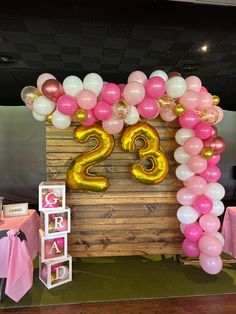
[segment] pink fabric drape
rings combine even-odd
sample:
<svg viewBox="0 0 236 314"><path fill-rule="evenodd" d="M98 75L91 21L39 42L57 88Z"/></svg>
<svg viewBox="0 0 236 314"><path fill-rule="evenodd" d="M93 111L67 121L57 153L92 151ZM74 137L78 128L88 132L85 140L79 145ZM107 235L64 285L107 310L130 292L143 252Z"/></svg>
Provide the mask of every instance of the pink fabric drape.
<svg viewBox="0 0 236 314"><path fill-rule="evenodd" d="M222 227L222 234L225 240L225 244L223 250L223 251L236 258L236 207L227 207L225 213L224 219Z"/></svg>

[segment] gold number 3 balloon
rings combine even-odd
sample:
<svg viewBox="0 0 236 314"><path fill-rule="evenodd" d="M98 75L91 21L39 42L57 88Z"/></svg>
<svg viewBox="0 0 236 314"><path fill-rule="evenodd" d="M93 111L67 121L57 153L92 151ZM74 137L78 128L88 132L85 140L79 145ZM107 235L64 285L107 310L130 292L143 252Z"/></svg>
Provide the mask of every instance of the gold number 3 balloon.
<svg viewBox="0 0 236 314"><path fill-rule="evenodd" d="M160 143L159 136L155 128L148 124L144 122L140 122L126 128L122 136L121 141L121 145L122 149L126 152L131 152L135 150L136 146L135 142L137 138L142 138L145 144L139 151L139 159L149 159L152 165L150 169L145 168L141 163L136 163L132 165L132 169L131 171L134 178L141 183L151 185L157 184L164 180L168 173L168 161L160 147Z"/></svg>
<svg viewBox="0 0 236 314"><path fill-rule="evenodd" d="M72 189L86 190L98 192L104 191L108 188L109 184L108 179L103 176L98 176L94 174L88 173L91 167L107 158L112 152L114 148L114 139L112 135L106 133L101 126L97 125L92 126L80 126L76 128L74 132L74 136L75 140L81 143L84 143L93 138L97 140L97 144L95 148L75 158L71 163L67 171L67 182L68 186Z"/></svg>

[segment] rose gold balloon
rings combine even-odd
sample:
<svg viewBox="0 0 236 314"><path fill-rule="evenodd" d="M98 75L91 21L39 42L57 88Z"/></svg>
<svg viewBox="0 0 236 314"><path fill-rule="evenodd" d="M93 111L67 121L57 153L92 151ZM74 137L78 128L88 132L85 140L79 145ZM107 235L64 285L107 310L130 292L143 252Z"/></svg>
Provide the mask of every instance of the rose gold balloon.
<svg viewBox="0 0 236 314"><path fill-rule="evenodd" d="M211 138L216 137L218 134L218 130L216 126L212 125L212 131Z"/></svg>
<svg viewBox="0 0 236 314"><path fill-rule="evenodd" d="M179 72L173 71L174 72L170 72L168 75L168 79L178 76L181 77L181 74Z"/></svg>
<svg viewBox="0 0 236 314"><path fill-rule="evenodd" d="M42 86L42 90L43 94L44 95L48 98L53 101L55 101L64 94L62 85L56 80L54 79L47 79Z"/></svg>
<svg viewBox="0 0 236 314"><path fill-rule="evenodd" d="M208 140L204 141L204 145L205 147L209 147L213 149L214 154L218 154L217 155L222 153L225 149L226 148L226 144L225 140L221 137L219 136L217 136L213 138Z"/></svg>

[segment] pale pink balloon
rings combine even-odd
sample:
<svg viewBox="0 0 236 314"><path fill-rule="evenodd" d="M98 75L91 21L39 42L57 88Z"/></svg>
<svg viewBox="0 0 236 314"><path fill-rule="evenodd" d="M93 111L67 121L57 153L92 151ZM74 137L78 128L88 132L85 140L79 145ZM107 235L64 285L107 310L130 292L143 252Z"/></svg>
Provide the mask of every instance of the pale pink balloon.
<svg viewBox="0 0 236 314"><path fill-rule="evenodd" d="M187 90L189 90L199 92L201 90L202 84L200 79L196 76L190 76L185 79L187 86Z"/></svg>
<svg viewBox="0 0 236 314"><path fill-rule="evenodd" d="M198 174L203 172L207 167L207 160L202 157L199 155L194 155L196 156L191 156L191 157L188 163L189 168L193 171L193 172Z"/></svg>
<svg viewBox="0 0 236 314"><path fill-rule="evenodd" d="M115 134L119 133L122 129L124 125L124 121L121 119L117 119L112 116L112 117L102 122L102 126L105 131L109 134Z"/></svg>
<svg viewBox="0 0 236 314"><path fill-rule="evenodd" d="M95 107L97 102L97 98L95 94L92 91L84 89L84 90L81 91L77 97L77 101L80 108L87 110L89 110Z"/></svg>
<svg viewBox="0 0 236 314"><path fill-rule="evenodd" d="M179 121L180 125L184 128L190 128L190 129L195 127L200 121L200 119L198 115L195 111L189 110L186 111L186 112L179 117Z"/></svg>
<svg viewBox="0 0 236 314"><path fill-rule="evenodd" d="M96 120L95 118L92 110L86 110L87 114L87 118L84 122L80 123L85 126L90 126L94 124Z"/></svg>
<svg viewBox="0 0 236 314"><path fill-rule="evenodd" d="M205 140L211 137L212 136L213 128L209 123L203 122L198 123L195 127L194 130L196 134L196 136L203 140Z"/></svg>
<svg viewBox="0 0 236 314"><path fill-rule="evenodd" d="M116 102L120 99L120 90L119 86L113 83L107 83L105 86L104 84L101 94L102 99L109 104L112 104Z"/></svg>
<svg viewBox="0 0 236 314"><path fill-rule="evenodd" d="M121 83L123 84L118 84L119 90L120 88L120 94L122 99L124 97L123 93L125 86L125 84Z"/></svg>
<svg viewBox="0 0 236 314"><path fill-rule="evenodd" d="M197 242L193 242L187 239L185 239L182 244L182 249L185 255L189 256L190 257L195 257L199 256L200 252L200 250L199 250Z"/></svg>
<svg viewBox="0 0 236 314"><path fill-rule="evenodd" d="M194 110L197 106L200 100L200 98L199 93L193 90L187 90L183 96L179 99L179 103L183 104L185 108L192 110Z"/></svg>
<svg viewBox="0 0 236 314"><path fill-rule="evenodd" d="M179 204L180 203L182 205L193 205L195 200L197 196L189 191L186 187L184 187L177 191L176 198Z"/></svg>
<svg viewBox="0 0 236 314"><path fill-rule="evenodd" d="M142 102L138 104L137 108L139 113L142 117L147 119L151 119L155 117L159 114L159 106L156 101L152 98L144 98Z"/></svg>
<svg viewBox="0 0 236 314"><path fill-rule="evenodd" d="M218 124L219 123L223 120L224 116L224 111L218 106L214 106L214 107L218 112L219 116L217 120L214 124Z"/></svg>
<svg viewBox="0 0 236 314"><path fill-rule="evenodd" d="M197 137L193 137L186 140L183 146L185 151L190 155L196 155L200 153L204 146L202 140Z"/></svg>
<svg viewBox="0 0 236 314"><path fill-rule="evenodd" d="M219 168L215 165L208 165L206 169L201 173L201 175L206 181L210 183L212 182L216 182L220 179L221 175L221 172Z"/></svg>
<svg viewBox="0 0 236 314"><path fill-rule="evenodd" d="M221 158L221 155L213 155L212 157L207 160L208 164L210 165L214 165L218 164Z"/></svg>
<svg viewBox="0 0 236 314"><path fill-rule="evenodd" d="M218 217L214 215L209 213L209 214L202 215L199 220L199 223L202 229L207 232L217 232L219 230L220 226L220 221Z"/></svg>
<svg viewBox="0 0 236 314"><path fill-rule="evenodd" d="M160 110L160 117L161 117L163 121L169 122L173 121L177 119L177 117L171 109L170 110L166 111L168 110Z"/></svg>
<svg viewBox="0 0 236 314"><path fill-rule="evenodd" d="M136 105L142 101L144 99L145 95L145 89L143 85L141 83L137 82L129 82L125 87L123 91L124 99L131 105Z"/></svg>
<svg viewBox="0 0 236 314"><path fill-rule="evenodd" d="M40 75L39 76L37 79L37 86L38 90L42 93L42 86L46 80L52 79L56 79L52 74L48 73L44 73Z"/></svg>
<svg viewBox="0 0 236 314"><path fill-rule="evenodd" d="M146 91L148 96L152 98L159 98L164 95L166 84L165 80L163 78L156 76L155 76L151 78L146 82L145 87Z"/></svg>
<svg viewBox="0 0 236 314"><path fill-rule="evenodd" d="M69 95L62 95L57 101L57 110L66 115L70 115L70 116L75 114L78 108L77 102L75 98Z"/></svg>
<svg viewBox="0 0 236 314"><path fill-rule="evenodd" d="M201 237L203 233L203 231L199 224L200 223L194 222L196 223L188 224L186 227L184 231L185 238L193 242L197 242Z"/></svg>
<svg viewBox="0 0 236 314"><path fill-rule="evenodd" d="M109 119L112 115L112 109L110 105L104 101L99 101L93 109L93 113L96 119L101 120L101 121Z"/></svg>
<svg viewBox="0 0 236 314"><path fill-rule="evenodd" d="M128 78L128 83L133 82L135 81L140 83L144 85L146 83L147 79L147 78L146 74L141 71L135 71L131 73Z"/></svg>
<svg viewBox="0 0 236 314"><path fill-rule="evenodd" d="M212 210L213 206L213 201L208 196L204 195L200 195L196 197L193 203L193 207L201 214L207 214Z"/></svg>
<svg viewBox="0 0 236 314"><path fill-rule="evenodd" d="M200 265L205 272L212 275L218 274L221 271L222 267L222 261L220 257L220 256L211 257L211 256L206 255L202 253L201 253L199 257L199 259Z"/></svg>
<svg viewBox="0 0 236 314"><path fill-rule="evenodd" d="M194 194L199 195L203 194L207 191L208 187L206 180L201 177L197 175L196 175L194 176L193 176L188 179L187 180L185 184L188 189L188 190Z"/></svg>
<svg viewBox="0 0 236 314"><path fill-rule="evenodd" d="M201 252L202 253L208 256L218 256L220 255L222 251L222 247L221 243L219 239L213 236L208 235L204 235L199 241L198 245Z"/></svg>
<svg viewBox="0 0 236 314"><path fill-rule="evenodd" d="M201 86L200 91L200 93L208 93L208 90L203 86Z"/></svg>
<svg viewBox="0 0 236 314"><path fill-rule="evenodd" d="M201 111L202 111L212 106L213 100L213 98L211 94L209 93L201 93L199 94L200 96L200 101L197 107L196 106L196 110Z"/></svg>

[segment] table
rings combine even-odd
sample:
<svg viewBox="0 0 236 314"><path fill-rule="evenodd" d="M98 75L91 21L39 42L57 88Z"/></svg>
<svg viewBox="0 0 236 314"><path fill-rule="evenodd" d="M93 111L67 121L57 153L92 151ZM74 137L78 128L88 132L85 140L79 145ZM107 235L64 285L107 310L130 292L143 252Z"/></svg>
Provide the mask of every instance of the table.
<svg viewBox="0 0 236 314"><path fill-rule="evenodd" d="M0 264L0 278L7 278L6 283L5 294L7 295L17 303L31 287L33 282L33 259L37 256L39 249L39 216L35 210L29 210L29 214L26 216L22 216L7 218L3 218L0 221Z"/></svg>
<svg viewBox="0 0 236 314"><path fill-rule="evenodd" d="M222 228L222 234L225 240L225 243L223 249L224 252L234 257L235 260L236 258L236 207L227 207L225 213Z"/></svg>

